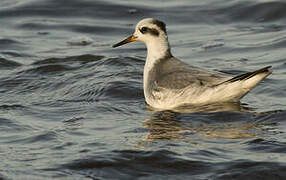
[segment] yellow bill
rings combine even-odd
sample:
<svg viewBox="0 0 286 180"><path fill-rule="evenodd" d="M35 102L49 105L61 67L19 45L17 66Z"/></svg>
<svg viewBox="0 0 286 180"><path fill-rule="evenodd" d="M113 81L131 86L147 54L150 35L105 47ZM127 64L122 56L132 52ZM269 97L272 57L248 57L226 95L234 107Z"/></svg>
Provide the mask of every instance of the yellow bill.
<svg viewBox="0 0 286 180"><path fill-rule="evenodd" d="M136 41L136 37L132 35L133 36L130 36L122 41L118 43L113 45L112 47L114 48L125 44L128 43L135 41Z"/></svg>

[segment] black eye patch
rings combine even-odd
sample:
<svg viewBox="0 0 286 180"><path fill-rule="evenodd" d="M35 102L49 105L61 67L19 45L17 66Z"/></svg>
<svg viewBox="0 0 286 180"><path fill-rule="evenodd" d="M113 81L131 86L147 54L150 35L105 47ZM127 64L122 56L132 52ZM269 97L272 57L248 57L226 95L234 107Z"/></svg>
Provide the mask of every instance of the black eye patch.
<svg viewBox="0 0 286 180"><path fill-rule="evenodd" d="M140 29L138 30L143 34L148 33L154 36L159 36L159 34L158 30L154 29L154 28L143 27Z"/></svg>
<svg viewBox="0 0 286 180"><path fill-rule="evenodd" d="M145 34L148 30L148 28L146 27L141 27L143 28L139 29L142 34Z"/></svg>

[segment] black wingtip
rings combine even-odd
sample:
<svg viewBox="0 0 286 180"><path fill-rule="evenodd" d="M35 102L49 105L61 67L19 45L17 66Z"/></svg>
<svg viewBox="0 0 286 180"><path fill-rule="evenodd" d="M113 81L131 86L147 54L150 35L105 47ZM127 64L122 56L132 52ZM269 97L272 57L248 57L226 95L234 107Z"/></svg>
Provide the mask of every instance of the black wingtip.
<svg viewBox="0 0 286 180"><path fill-rule="evenodd" d="M228 80L222 83L236 82L235 81L245 80L250 78L258 74L263 73L270 73L272 72L268 69L272 67L273 66L268 66L263 68L262 68L255 71L251 72L236 76L235 77Z"/></svg>

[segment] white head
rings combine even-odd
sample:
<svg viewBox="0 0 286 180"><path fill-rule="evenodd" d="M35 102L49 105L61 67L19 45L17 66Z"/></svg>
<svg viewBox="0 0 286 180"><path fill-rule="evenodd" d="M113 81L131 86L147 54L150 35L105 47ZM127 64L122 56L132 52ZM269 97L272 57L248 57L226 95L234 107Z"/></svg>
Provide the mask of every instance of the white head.
<svg viewBox="0 0 286 180"><path fill-rule="evenodd" d="M160 58L163 56L171 55L168 40L165 23L161 21L151 18L147 18L142 20L136 25L135 31L132 36L131 36L120 42L114 45L113 46L113 47L117 47L130 42L136 41L140 41L145 43L147 47L148 52L147 59L150 58Z"/></svg>

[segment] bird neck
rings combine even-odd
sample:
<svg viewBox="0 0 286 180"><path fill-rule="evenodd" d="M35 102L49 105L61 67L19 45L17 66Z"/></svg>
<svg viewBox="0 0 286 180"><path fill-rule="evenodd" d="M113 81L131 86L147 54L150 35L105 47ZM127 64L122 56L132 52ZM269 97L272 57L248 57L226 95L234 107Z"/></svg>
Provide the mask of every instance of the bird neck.
<svg viewBox="0 0 286 180"><path fill-rule="evenodd" d="M153 65L158 59L162 59L167 58L172 56L170 48L167 37L165 38L159 38L158 40L154 41L146 42L147 50L147 58L146 65Z"/></svg>
<svg viewBox="0 0 286 180"><path fill-rule="evenodd" d="M156 41L145 42L145 43L147 47L147 56L144 68L144 91L145 97L150 95L149 89L150 91L150 86L153 82L149 80L151 79L154 74L154 68L156 65L156 64L169 58L172 57L172 56L169 44L167 38L163 38Z"/></svg>

